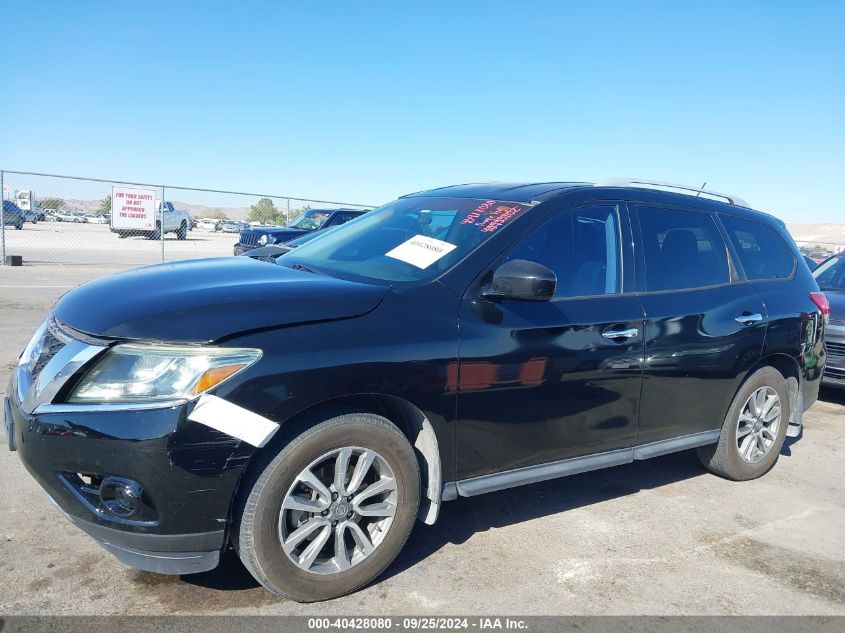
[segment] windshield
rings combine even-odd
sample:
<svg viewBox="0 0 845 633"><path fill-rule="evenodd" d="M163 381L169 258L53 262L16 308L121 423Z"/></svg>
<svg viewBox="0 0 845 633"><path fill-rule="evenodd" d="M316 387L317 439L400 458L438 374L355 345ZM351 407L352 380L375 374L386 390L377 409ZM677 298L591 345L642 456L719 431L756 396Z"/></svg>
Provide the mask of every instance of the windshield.
<svg viewBox="0 0 845 633"><path fill-rule="evenodd" d="M328 211L314 211L310 210L304 212L297 220L288 226L291 228L310 230L315 230L320 228L332 213Z"/></svg>
<svg viewBox="0 0 845 633"><path fill-rule="evenodd" d="M813 274L821 290L836 291L841 291L845 290L845 254L841 254L836 256L832 257L816 269Z"/></svg>
<svg viewBox="0 0 845 633"><path fill-rule="evenodd" d="M298 247L278 260L279 265L299 266L387 281L415 281L431 279L450 268L506 224L530 207L520 203L458 198L404 198L365 214Z"/></svg>

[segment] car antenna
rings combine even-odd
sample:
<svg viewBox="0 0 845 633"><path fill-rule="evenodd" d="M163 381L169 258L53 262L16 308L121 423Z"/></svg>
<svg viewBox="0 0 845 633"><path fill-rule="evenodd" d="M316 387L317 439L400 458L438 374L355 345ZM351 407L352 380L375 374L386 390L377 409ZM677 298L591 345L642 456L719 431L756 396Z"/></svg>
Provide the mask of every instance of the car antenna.
<svg viewBox="0 0 845 633"><path fill-rule="evenodd" d="M705 181L700 188L700 190L696 193L696 197L700 197L700 194L702 190L706 187L707 182L705 179Z"/></svg>

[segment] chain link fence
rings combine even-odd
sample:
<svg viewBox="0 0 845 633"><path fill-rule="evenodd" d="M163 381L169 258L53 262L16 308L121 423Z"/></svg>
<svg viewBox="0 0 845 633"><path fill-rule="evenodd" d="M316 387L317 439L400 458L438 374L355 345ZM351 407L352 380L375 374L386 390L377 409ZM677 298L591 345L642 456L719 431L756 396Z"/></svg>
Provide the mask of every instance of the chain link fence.
<svg viewBox="0 0 845 633"><path fill-rule="evenodd" d="M821 242L796 241L800 251L818 264L834 255L845 251L845 244Z"/></svg>
<svg viewBox="0 0 845 633"><path fill-rule="evenodd" d="M20 257L23 264L68 264L132 266L184 259L232 255L241 231L248 223L277 226L291 223L306 210L347 208L370 209L376 205L299 198L281 195L237 192L178 186L64 176L18 171L0 171L3 201L0 216L0 266ZM113 187L148 190L155 200L157 223L148 230L112 229L112 210L120 207L112 198ZM799 241L800 251L817 262L845 250L845 244Z"/></svg>
<svg viewBox="0 0 845 633"><path fill-rule="evenodd" d="M309 209L370 209L376 205L308 199L272 194L249 193L66 176L16 171L0 171L3 201L0 216L0 264L22 261L25 265L66 264L131 266L186 259L232 255L241 230L252 224L268 226L287 225ZM154 200L156 222L143 230L136 228L121 230L112 227L112 216L121 214L121 200L112 200L113 187L123 190L146 190Z"/></svg>

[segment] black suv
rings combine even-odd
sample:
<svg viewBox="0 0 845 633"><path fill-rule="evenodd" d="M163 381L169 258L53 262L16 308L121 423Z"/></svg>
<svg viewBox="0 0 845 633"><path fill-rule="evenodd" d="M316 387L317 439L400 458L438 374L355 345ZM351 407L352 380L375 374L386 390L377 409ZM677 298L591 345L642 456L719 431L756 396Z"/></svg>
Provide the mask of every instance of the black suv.
<svg viewBox="0 0 845 633"><path fill-rule="evenodd" d="M185 261L129 271L84 284L62 297L21 355L4 403L10 445L68 518L128 565L163 573L189 573L212 569L229 543L252 574L270 591L302 601L322 600L354 591L377 577L402 549L416 519L433 524L444 501L695 448L707 469L735 481L759 477L775 465L786 435L799 435L803 413L816 399L824 366L825 299L781 222L734 197L692 190L695 196L655 189L656 184L604 183L467 184L408 195L322 235L269 263L242 257Z"/></svg>

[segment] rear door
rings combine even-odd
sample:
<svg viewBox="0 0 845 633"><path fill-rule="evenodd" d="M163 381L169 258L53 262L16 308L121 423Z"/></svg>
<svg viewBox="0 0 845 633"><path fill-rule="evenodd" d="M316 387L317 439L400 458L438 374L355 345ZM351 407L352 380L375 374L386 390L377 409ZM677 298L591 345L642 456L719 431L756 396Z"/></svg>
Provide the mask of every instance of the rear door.
<svg viewBox="0 0 845 633"><path fill-rule="evenodd" d="M457 438L458 478L462 479L632 446L635 438L641 380L643 311L634 289L630 227L623 204L602 201L560 211L535 228L499 257L467 290L460 312L460 350ZM548 301L485 300L479 292L497 266L514 259L535 261L553 270L558 280L555 296Z"/></svg>
<svg viewBox="0 0 845 633"><path fill-rule="evenodd" d="M699 209L640 204L632 204L637 257L638 285L646 319L643 384L637 445L697 434L701 435L685 439L676 448L710 442L718 433L729 405L742 379L761 357L766 331L766 311L760 296L748 282L740 279L729 254L724 237L713 215ZM665 451L655 448L654 454Z"/></svg>

